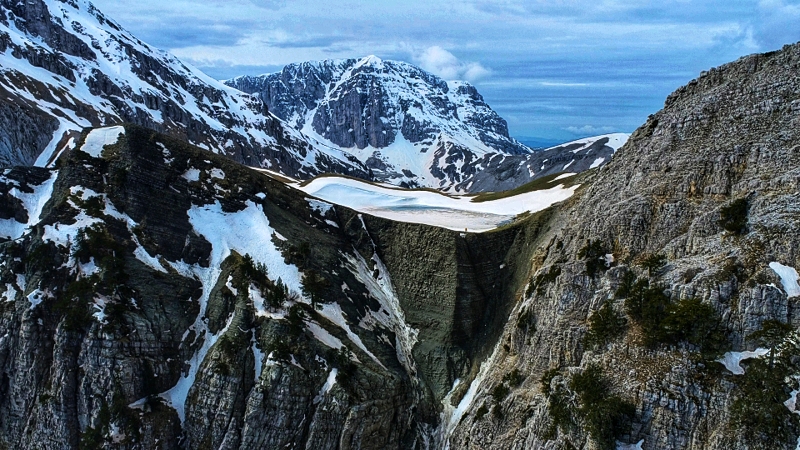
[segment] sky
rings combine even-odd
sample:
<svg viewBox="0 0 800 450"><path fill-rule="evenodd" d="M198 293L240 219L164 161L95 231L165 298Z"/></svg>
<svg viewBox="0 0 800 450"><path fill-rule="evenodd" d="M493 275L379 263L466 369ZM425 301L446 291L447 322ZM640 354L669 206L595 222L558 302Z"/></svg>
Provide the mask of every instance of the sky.
<svg viewBox="0 0 800 450"><path fill-rule="evenodd" d="M706 70L752 53L774 50L800 39L800 0L628 0L388 0L374 1L312 0L93 0L94 5L145 42L168 51L217 79L276 72L289 63L313 60L355 58L371 55L413 63L448 80L459 79L473 83L491 107L508 121L510 134L524 141L548 143L613 132L631 132L662 107L665 97Z"/></svg>

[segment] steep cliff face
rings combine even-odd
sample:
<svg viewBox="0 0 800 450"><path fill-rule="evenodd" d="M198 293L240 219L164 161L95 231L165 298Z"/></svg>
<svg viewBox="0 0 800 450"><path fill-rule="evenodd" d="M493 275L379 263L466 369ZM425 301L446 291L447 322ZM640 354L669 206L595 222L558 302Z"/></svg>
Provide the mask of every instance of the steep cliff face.
<svg viewBox="0 0 800 450"><path fill-rule="evenodd" d="M170 55L143 43L100 12L89 1L45 0L24 1L4 0L0 6L0 121L0 164L7 167L14 165L46 165L76 138L82 128L124 122L136 123L171 135L252 166L273 168L295 177L309 177L322 172L336 172L369 178L369 170L354 158L333 149L320 149L310 144L305 137L270 114L262 102L214 80Z"/></svg>
<svg viewBox="0 0 800 450"><path fill-rule="evenodd" d="M392 222L322 202L252 169L143 128L128 126L92 130L80 137L75 149L62 156L54 169L20 168L6 171L0 181L0 234L10 240L1 244L3 292L0 307L0 446L8 448L247 448L424 448L434 442L441 420L442 400L456 380L466 378L492 346L527 277L527 259L543 229L538 216L480 237L427 226Z"/></svg>
<svg viewBox="0 0 800 450"><path fill-rule="evenodd" d="M498 191L517 187L542 176L563 171L564 166L575 160L571 172L587 170L595 161L606 162L617 147L600 137L591 140L598 143L592 151L570 153L563 147L547 152L535 152L509 136L507 122L491 109L474 86L460 81L447 82L410 64L370 56L362 59L333 60L292 64L277 73L257 77L243 76L227 81L227 85L258 96L268 105L273 113L307 135L316 137L323 144L341 149L354 155L372 169L377 179L408 187L429 187L471 192Z"/></svg>
<svg viewBox="0 0 800 450"><path fill-rule="evenodd" d="M468 411L449 437L450 448L599 448L688 449L796 448L800 427L794 401L798 387L798 293L797 287L800 161L800 44L768 54L750 56L708 72L668 97L664 108L633 134L627 145L550 221L551 231L531 262L536 273L524 302L517 306L487 367L472 385L477 395L461 403ZM533 327L517 327L517 323L534 320ZM761 347L755 354L739 353ZM728 363L717 362L724 352Z"/></svg>

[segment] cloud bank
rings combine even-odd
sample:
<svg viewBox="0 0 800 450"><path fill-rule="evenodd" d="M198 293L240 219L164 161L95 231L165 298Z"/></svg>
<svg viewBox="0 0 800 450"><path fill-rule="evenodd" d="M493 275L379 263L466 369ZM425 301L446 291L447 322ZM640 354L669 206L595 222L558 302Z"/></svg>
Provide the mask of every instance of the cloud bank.
<svg viewBox="0 0 800 450"><path fill-rule="evenodd" d="M413 57L413 62L423 69L439 76L447 80L463 80L474 82L490 75L490 70L484 67L480 63L474 62L463 63L453 54L439 46L431 46L426 49L420 54Z"/></svg>

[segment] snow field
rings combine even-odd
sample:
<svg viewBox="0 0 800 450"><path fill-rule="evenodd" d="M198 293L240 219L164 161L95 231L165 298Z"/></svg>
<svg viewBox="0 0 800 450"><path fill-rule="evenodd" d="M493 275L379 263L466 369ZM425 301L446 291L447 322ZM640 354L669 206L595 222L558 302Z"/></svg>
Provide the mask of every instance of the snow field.
<svg viewBox="0 0 800 450"><path fill-rule="evenodd" d="M769 266L780 278L784 289L788 298L800 296L800 286L798 283L798 273L795 268L783 265L777 262L771 262Z"/></svg>
<svg viewBox="0 0 800 450"><path fill-rule="evenodd" d="M40 185L36 186L32 186L34 193L26 193L15 187L9 190L9 194L14 197L20 200L28 214L28 219L27 223L21 223L12 218L6 219L0 219L0 236L14 240L22 237L28 227L32 226L39 223L44 206L51 197L53 192L54 184L58 175L58 171L53 171L50 178Z"/></svg>
<svg viewBox="0 0 800 450"><path fill-rule="evenodd" d="M113 127L93 129L87 136L80 150L95 158L101 158L101 154L105 146L116 144L121 136L125 134L125 129L121 126L113 126Z"/></svg>
<svg viewBox="0 0 800 450"><path fill-rule="evenodd" d="M734 352L727 352L718 362L722 363L730 372L736 375L742 375L745 373L744 369L740 366L740 362L747 359L755 358L759 358L765 355L769 352L769 349L759 348L754 351Z"/></svg>
<svg viewBox="0 0 800 450"><path fill-rule="evenodd" d="M348 207L357 211L389 219L405 222L425 224L460 231L466 230L476 232L488 231L512 220L516 215L526 212L537 212L572 196L579 186L566 188L562 185L557 185L549 189L530 192L496 200L483 202L473 202L470 196L451 196L431 191L388 188L353 179L332 176L316 178L305 186L291 185L306 193L332 203Z"/></svg>

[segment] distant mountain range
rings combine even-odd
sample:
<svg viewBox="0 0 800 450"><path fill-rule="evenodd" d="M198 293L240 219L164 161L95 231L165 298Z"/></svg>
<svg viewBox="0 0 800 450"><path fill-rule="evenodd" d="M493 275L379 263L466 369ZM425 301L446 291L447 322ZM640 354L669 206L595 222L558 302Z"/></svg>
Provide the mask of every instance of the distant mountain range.
<svg viewBox="0 0 800 450"><path fill-rule="evenodd" d="M561 161L553 152L544 155L509 136L507 124L484 100L475 87L463 81L446 81L408 63L383 60L373 55L361 59L333 60L292 64L277 73L254 77L244 76L226 81L227 85L255 95L267 104L271 112L305 135L312 137L325 146L340 149L355 156L372 170L377 180L408 187L428 187L459 191L498 190L516 186L553 172ZM600 156L606 161L615 148L599 146L593 154L573 154L562 166L576 159L573 170L585 170Z"/></svg>

